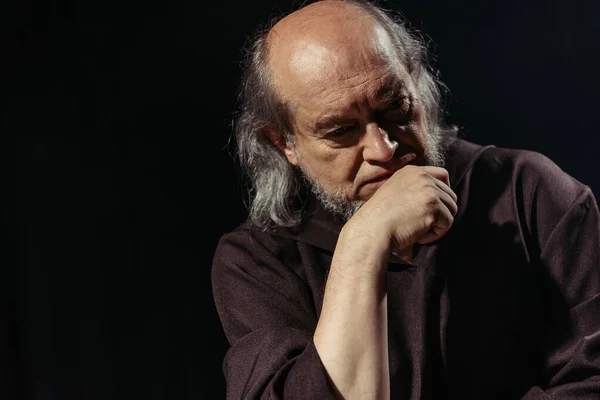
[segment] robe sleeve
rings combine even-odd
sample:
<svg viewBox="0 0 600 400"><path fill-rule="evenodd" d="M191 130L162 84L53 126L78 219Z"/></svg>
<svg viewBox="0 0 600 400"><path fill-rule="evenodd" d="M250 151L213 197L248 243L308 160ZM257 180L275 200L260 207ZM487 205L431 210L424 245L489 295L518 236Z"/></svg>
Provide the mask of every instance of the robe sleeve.
<svg viewBox="0 0 600 400"><path fill-rule="evenodd" d="M542 277L545 308L542 365L544 387L534 387L524 395L523 400L537 400L560 399L585 400L600 399L600 217L597 202L591 190L586 186L557 171L553 164L546 172L546 180L550 177L551 181L538 189L536 199L531 203L535 205L538 221L534 224L540 235L539 263ZM554 207L561 202L561 207Z"/></svg>
<svg viewBox="0 0 600 400"><path fill-rule="evenodd" d="M224 235L219 242L213 261L212 276L213 294L217 311L230 346L223 363L223 371L225 376L227 399L332 399L336 398L313 342L313 335L318 319L309 287L295 272L281 261L274 249L275 244L263 244L264 236L242 230Z"/></svg>

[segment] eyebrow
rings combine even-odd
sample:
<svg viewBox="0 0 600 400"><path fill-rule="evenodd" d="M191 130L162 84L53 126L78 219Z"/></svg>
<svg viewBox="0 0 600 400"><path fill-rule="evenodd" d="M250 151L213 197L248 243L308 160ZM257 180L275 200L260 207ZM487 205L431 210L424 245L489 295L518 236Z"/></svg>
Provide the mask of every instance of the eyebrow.
<svg viewBox="0 0 600 400"><path fill-rule="evenodd" d="M387 78L385 82L380 86L375 94L375 99L379 102L383 102L388 101L392 99L396 99L399 95L399 94L405 86L405 82L395 75L391 77Z"/></svg>
<svg viewBox="0 0 600 400"><path fill-rule="evenodd" d="M387 78L381 86L377 90L375 94L375 101L378 103L384 103L399 97L399 94L404 87L404 82L396 76L392 76ZM340 115L326 115L315 124L315 131L324 131L333 127L343 125L353 121L353 119Z"/></svg>

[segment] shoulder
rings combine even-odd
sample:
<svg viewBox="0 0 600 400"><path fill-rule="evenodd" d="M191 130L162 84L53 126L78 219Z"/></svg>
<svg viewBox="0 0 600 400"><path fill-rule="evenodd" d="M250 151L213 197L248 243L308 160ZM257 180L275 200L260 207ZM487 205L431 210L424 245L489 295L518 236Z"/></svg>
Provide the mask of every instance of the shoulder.
<svg viewBox="0 0 600 400"><path fill-rule="evenodd" d="M566 172L552 160L542 153L530 150L478 145L462 140L458 140L454 152L459 160L463 160L464 168L460 173L464 174L465 184L470 186L472 190L497 190L508 191L521 200L533 201L537 199L541 199L556 209L566 210L582 193L590 189Z"/></svg>
<svg viewBox="0 0 600 400"><path fill-rule="evenodd" d="M490 170L506 180L509 181L516 196L533 201L541 201L557 211L566 211L583 192L590 191L588 187L566 172L550 158L539 152L529 150L502 148L498 147L491 149L482 156L482 165L486 163L490 166Z"/></svg>
<svg viewBox="0 0 600 400"><path fill-rule="evenodd" d="M290 229L286 228L276 228L264 229L255 225L251 222L247 221L231 231L224 234L220 237L215 250L212 265L212 270L213 277L230 273L245 273L259 275L273 273L278 274L290 272L296 275L301 274L299 270L301 263L300 248L304 249L302 241L289 233Z"/></svg>
<svg viewBox="0 0 600 400"><path fill-rule="evenodd" d="M269 231L262 229L255 225L250 221L246 221L231 231L223 234L220 238L216 247L214 259L215 262L227 261L233 259L240 260L246 257L257 258L263 258L269 253L274 254L278 253L278 249L286 243Z"/></svg>
<svg viewBox="0 0 600 400"><path fill-rule="evenodd" d="M463 204L465 214L476 216L475 220L501 224L510 223L516 225L528 243L534 241L542 248L558 224L568 216L575 222L584 217L585 210L595 204L596 200L589 187L574 178L547 156L536 151L489 146L485 147L467 144L478 151L471 151L472 155L461 171L463 179L455 188L459 197L459 204Z"/></svg>

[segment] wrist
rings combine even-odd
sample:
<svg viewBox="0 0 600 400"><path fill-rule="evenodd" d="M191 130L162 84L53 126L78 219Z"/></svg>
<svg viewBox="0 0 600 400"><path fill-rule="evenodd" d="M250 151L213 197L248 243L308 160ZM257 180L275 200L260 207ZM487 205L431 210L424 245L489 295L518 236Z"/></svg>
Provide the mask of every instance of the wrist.
<svg viewBox="0 0 600 400"><path fill-rule="evenodd" d="M337 248L341 249L346 255L351 255L366 262L371 262L376 263L383 262L387 262L393 248L393 244L388 234L384 230L373 224L364 224L357 221L350 220L343 227L339 235Z"/></svg>

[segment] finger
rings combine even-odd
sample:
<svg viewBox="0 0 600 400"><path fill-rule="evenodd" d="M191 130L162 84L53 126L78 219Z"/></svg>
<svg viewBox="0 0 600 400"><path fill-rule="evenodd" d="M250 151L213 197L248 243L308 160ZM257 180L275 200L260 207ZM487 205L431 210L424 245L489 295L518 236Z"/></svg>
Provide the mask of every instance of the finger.
<svg viewBox="0 0 600 400"><path fill-rule="evenodd" d="M438 187L440 201L442 202L446 209L448 209L452 216L456 215L457 211L458 211L458 207L456 199L456 195L453 196L444 191L440 188Z"/></svg>
<svg viewBox="0 0 600 400"><path fill-rule="evenodd" d="M437 179L433 179L437 187L438 188L446 194L452 199L454 203L457 203L458 198L457 197L456 193L447 185L443 182Z"/></svg>
<svg viewBox="0 0 600 400"><path fill-rule="evenodd" d="M449 177L448 171L445 169L441 167L429 166L422 166L421 169L428 174L443 182L448 186L450 186Z"/></svg>
<svg viewBox="0 0 600 400"><path fill-rule="evenodd" d="M416 241L421 244L425 244L430 243L439 239L445 235L453 224L454 220L453 216L448 208L440 206L439 210L436 216L436 219L430 230Z"/></svg>

